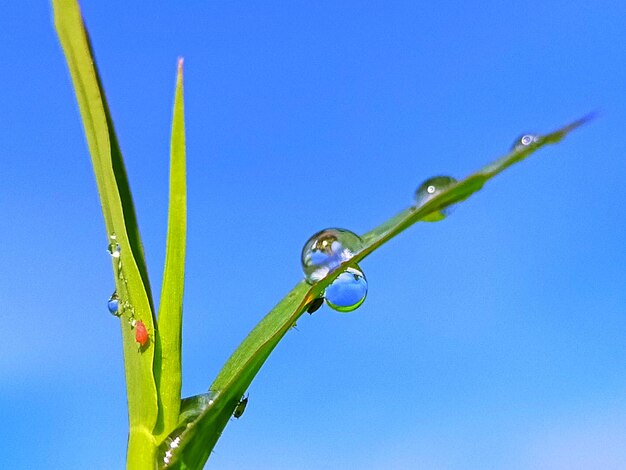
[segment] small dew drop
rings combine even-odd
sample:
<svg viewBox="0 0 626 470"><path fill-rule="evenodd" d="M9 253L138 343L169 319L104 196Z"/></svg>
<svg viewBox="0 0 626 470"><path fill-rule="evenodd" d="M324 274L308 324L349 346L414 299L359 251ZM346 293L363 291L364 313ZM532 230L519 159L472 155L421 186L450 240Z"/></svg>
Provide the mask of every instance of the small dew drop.
<svg viewBox="0 0 626 470"><path fill-rule="evenodd" d="M304 245L301 256L301 261L306 281L312 284L320 280L334 270L342 263L352 258L363 246L361 238L357 235L349 230L334 228L328 228L313 235Z"/></svg>
<svg viewBox="0 0 626 470"><path fill-rule="evenodd" d="M120 245L116 242L114 241L110 243L108 247L108 251L113 258L118 258L120 257L121 249Z"/></svg>
<svg viewBox="0 0 626 470"><path fill-rule="evenodd" d="M243 414L245 410L248 403L248 396L246 395L238 402L234 410L233 415L234 418L239 419Z"/></svg>
<svg viewBox="0 0 626 470"><path fill-rule="evenodd" d="M516 139L511 148L511 150L515 151L519 151L524 149L533 144L539 142L539 136L535 134L524 134Z"/></svg>
<svg viewBox="0 0 626 470"><path fill-rule="evenodd" d="M451 185L457 182L455 178L448 176L436 176L425 181L420 185L416 192L416 207L420 207ZM451 213L451 207L449 206L441 210L433 212L421 219L423 221L430 222L434 222L442 220Z"/></svg>
<svg viewBox="0 0 626 470"><path fill-rule="evenodd" d="M110 297L107 303L107 306L110 313L115 316L119 316L121 313L119 310L119 298L117 292L114 292Z"/></svg>
<svg viewBox="0 0 626 470"><path fill-rule="evenodd" d="M160 445L158 449L159 458L166 466L172 463L177 459L176 450L180 445L182 439L182 435L186 429L186 426L183 425L174 430Z"/></svg>
<svg viewBox="0 0 626 470"><path fill-rule="evenodd" d="M326 303L333 309L340 312L349 312L358 308L364 301L367 295L368 288L368 284L363 272L356 268L349 267L346 271L341 273L325 290Z"/></svg>
<svg viewBox="0 0 626 470"><path fill-rule="evenodd" d="M126 311L129 312L130 318L134 320L131 320L131 326L135 326L134 325L135 320L133 319L135 315L135 310L132 304L127 300L125 300L122 305L122 311Z"/></svg>
<svg viewBox="0 0 626 470"><path fill-rule="evenodd" d="M209 390L209 391L206 395L206 407L211 406L213 405L220 394L220 392L215 390Z"/></svg>

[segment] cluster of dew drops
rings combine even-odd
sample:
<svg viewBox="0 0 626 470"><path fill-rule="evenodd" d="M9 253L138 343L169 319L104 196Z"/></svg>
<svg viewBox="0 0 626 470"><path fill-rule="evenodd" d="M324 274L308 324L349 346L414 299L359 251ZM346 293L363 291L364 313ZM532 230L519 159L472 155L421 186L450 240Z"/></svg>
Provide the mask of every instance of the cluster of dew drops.
<svg viewBox="0 0 626 470"><path fill-rule="evenodd" d="M357 254L363 247L362 239L352 231L338 228L327 228L312 235L302 248L301 259L305 280L312 285L323 279ZM352 312L364 303L368 290L368 282L363 272L357 264L353 264L335 278L320 297L312 301L307 307L307 313L313 313L325 303L332 309L339 312ZM107 302L107 308L112 315L119 317L127 310L129 326L135 330L135 340L143 348L149 340L149 335L143 321L134 319L134 310L130 302L126 301L121 304L119 294L115 290ZM419 208L450 186L456 183L456 179L449 176L435 176L424 181L416 190L414 207ZM125 285L127 281L123 273L121 255L121 247L112 233L108 250L113 260L117 260L116 271L121 284ZM534 134L523 134L512 144L511 151L520 152L540 142L540 138ZM169 464L175 448L179 446L181 437L177 435L168 439L161 445L162 459L165 464ZM442 220L450 214L452 207L446 207L425 216L421 221L434 222ZM233 413L234 418L240 418L247 405L248 397L244 396L237 404ZM215 396L208 400L208 406L213 403Z"/></svg>
<svg viewBox="0 0 626 470"><path fill-rule="evenodd" d="M311 236L302 249L301 260L305 280L312 285L324 278L353 257L363 248L363 243L360 237L350 230L337 228L327 228ZM353 264L338 275L325 290L322 296L312 301L307 308L307 313L312 313L321 307L324 302L332 309L339 312L351 312L363 304L368 292L368 282L362 270L357 264ZM447 176L437 176L427 180L417 189L415 197L415 207L421 206L445 189L456 182L454 178ZM429 221L438 221L444 219L449 213L449 208L428 215L422 220Z"/></svg>
<svg viewBox="0 0 626 470"><path fill-rule="evenodd" d="M336 228L327 228L312 235L302 249L301 262L306 282L312 285L324 278L350 259L363 248L362 239L351 230ZM357 264L353 264L335 278L320 297L312 301L307 307L307 312L312 313L319 309L324 303L337 312L352 312L364 303L368 290L368 282L362 270ZM122 306L116 290L108 300L108 311L119 318L125 310L129 311L129 324L135 331L135 339L143 347L150 340L144 322L135 320L132 306L126 301ZM424 181L416 190L414 207L418 208L450 186L456 183L456 179L449 176L435 176ZM523 134L512 144L511 151L521 152L539 143L541 138L535 134ZM108 250L112 258L118 260L117 269L119 279L125 284L120 255L121 249L115 235L111 234ZM450 214L452 206L427 214L421 221L434 222L442 220Z"/></svg>
<svg viewBox="0 0 626 470"><path fill-rule="evenodd" d="M107 303L108 312L117 317L121 317L126 312L128 312L128 322L130 326L134 331L135 335L135 339L141 348L147 345L149 339L149 335L145 324L140 320L135 319L134 309L131 303L127 301L120 303L120 297L116 289L108 300ZM110 242L107 249L112 259L117 262L116 267L117 277L125 287L127 280L122 270L121 247L115 234L111 234L109 238Z"/></svg>
<svg viewBox="0 0 626 470"><path fill-rule="evenodd" d="M302 250L301 261L306 281L312 285L324 278L350 259L363 248L363 243L360 237L350 230L337 228L328 228L313 234L305 244ZM307 307L307 312L312 313L319 309L324 302L332 309L339 312L352 312L364 303L368 290L368 282L362 270L358 265L354 264L337 276L325 290L322 296L309 303ZM418 208L439 194L444 190L458 181L451 176L435 176L424 181L416 190L414 207ZM514 141L510 151L520 152L539 142L539 137L534 134L524 134ZM421 220L427 222L434 222L442 220L451 213L452 205L427 215Z"/></svg>

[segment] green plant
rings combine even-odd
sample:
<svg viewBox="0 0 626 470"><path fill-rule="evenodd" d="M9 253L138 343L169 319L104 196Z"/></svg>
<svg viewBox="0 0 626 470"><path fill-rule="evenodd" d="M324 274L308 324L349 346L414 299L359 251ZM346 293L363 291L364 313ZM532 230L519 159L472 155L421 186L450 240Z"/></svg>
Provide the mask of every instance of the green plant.
<svg viewBox="0 0 626 470"><path fill-rule="evenodd" d="M226 363L206 393L181 400L181 336L186 228L186 184L182 62L179 62L172 123L169 213L166 258L158 316L154 305L133 204L122 158L89 41L76 0L53 0L56 28L67 59L81 113L99 191L112 257L123 342L130 426L127 459L127 468L202 468L230 417L243 412L243 395L272 350L295 323L342 273L351 268L380 246L418 221L434 221L440 219L442 210L465 199L478 190L492 177L545 145L555 143L589 118L583 118L552 133L530 138L490 165L458 182L452 182L421 204L408 208L362 236L362 244L350 259L346 259L334 270L313 284L301 280L248 335ZM138 335L144 326L148 334L147 342Z"/></svg>

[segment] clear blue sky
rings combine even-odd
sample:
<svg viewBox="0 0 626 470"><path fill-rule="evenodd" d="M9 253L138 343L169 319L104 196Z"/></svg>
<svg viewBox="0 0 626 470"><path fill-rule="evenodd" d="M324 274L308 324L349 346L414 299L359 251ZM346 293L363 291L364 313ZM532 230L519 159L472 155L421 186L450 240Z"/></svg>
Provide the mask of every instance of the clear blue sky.
<svg viewBox="0 0 626 470"><path fill-rule="evenodd" d="M415 188L426 178L440 173L462 177L502 154L522 131L547 132L590 111L601 109L601 117L558 145L546 149L497 178L440 224L417 224L362 263L371 289L362 308L343 316L324 307L284 339L252 385L246 415L228 426L207 467L218 469L611 469L626 469L626 187L626 5L623 1L403 2L163 2L149 6L119 1L82 3L131 180L153 285L160 286L166 224L169 132L177 56L185 56L189 196L188 259L184 330L184 394L203 393L223 363L249 330L301 278L300 247L314 231L333 225L363 233L411 203ZM123 467L127 429L119 324L105 310L113 282L96 188L71 85L46 1L4 4L0 12L1 53L0 207L3 244L0 280L0 452L5 468L111 469Z"/></svg>

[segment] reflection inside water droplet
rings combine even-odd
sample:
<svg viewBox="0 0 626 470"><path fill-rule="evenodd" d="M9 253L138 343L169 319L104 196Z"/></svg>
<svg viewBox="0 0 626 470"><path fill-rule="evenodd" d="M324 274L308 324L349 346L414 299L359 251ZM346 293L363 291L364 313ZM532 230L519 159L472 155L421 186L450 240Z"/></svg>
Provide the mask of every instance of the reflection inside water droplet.
<svg viewBox="0 0 626 470"><path fill-rule="evenodd" d="M313 235L304 245L301 256L301 261L306 281L312 284L323 278L340 265L341 263L350 259L362 248L362 241L359 236L348 230L334 228L330 228L321 231Z"/></svg>
<svg viewBox="0 0 626 470"><path fill-rule="evenodd" d="M336 278L325 290L325 297L327 305L337 311L344 312L349 312L354 310L362 304L367 296L368 286L366 278L360 269L349 267Z"/></svg>
<svg viewBox="0 0 626 470"><path fill-rule="evenodd" d="M119 311L119 298L117 292L114 292L110 297L107 303L107 306L110 313L116 316L118 316L122 313Z"/></svg>
<svg viewBox="0 0 626 470"><path fill-rule="evenodd" d="M436 176L438 177L429 178L420 185L415 194L416 202L416 207L420 207L451 185L456 183L456 179L449 176ZM449 206L443 209L433 212L427 215L420 220L430 222L440 221L452 212L452 206Z"/></svg>

